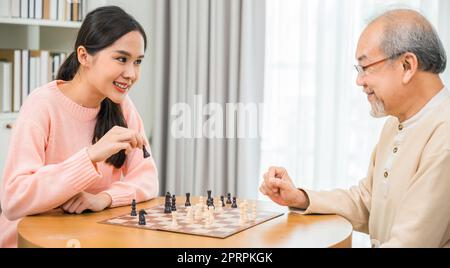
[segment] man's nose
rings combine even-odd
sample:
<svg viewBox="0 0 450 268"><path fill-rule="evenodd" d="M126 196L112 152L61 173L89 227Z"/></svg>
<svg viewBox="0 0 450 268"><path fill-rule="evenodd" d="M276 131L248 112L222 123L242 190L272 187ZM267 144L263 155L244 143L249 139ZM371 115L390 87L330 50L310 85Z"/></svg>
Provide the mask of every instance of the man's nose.
<svg viewBox="0 0 450 268"><path fill-rule="evenodd" d="M359 72L356 78L356 84L359 86L365 86L366 83L365 82L364 76L361 74Z"/></svg>

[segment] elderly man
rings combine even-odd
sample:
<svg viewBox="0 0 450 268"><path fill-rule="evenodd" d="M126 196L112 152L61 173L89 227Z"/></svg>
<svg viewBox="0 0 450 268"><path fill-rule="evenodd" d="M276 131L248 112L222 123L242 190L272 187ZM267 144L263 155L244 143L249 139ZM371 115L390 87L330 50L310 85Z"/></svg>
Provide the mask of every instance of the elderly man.
<svg viewBox="0 0 450 268"><path fill-rule="evenodd" d="M450 95L439 76L446 68L446 56L441 42L431 24L420 14L411 10L394 10L383 14L371 22L362 33L357 47L356 58L360 64L356 68L358 72L357 84L363 88L372 107L372 115L376 117L390 116L385 125L371 159L367 177L349 190L315 191L295 188L286 170L282 168L272 167L264 175L264 181L259 190L278 204L300 209L301 213L338 214L348 219L356 230L369 233L374 247L450 247Z"/></svg>

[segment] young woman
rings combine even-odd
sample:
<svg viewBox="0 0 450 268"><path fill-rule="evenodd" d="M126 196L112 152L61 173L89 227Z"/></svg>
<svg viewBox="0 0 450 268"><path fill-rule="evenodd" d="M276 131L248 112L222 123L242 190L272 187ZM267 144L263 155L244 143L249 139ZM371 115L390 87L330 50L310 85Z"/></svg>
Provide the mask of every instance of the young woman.
<svg viewBox="0 0 450 268"><path fill-rule="evenodd" d="M10 144L10 148L4 172L1 196L2 215L0 217L0 247L15 247L17 243L17 225L20 219L28 215L39 214L59 207L68 213L81 213L86 210L97 212L106 208L127 205L134 199L139 202L154 198L158 192L157 171L152 157L145 158L142 150L149 149L142 121L134 105L127 94L140 75L140 66L147 44L146 34L141 26L135 19L118 7L109 6L96 9L87 15L79 31L74 51L60 68L57 80L52 82L33 91L22 106L19 117L14 127Z"/></svg>

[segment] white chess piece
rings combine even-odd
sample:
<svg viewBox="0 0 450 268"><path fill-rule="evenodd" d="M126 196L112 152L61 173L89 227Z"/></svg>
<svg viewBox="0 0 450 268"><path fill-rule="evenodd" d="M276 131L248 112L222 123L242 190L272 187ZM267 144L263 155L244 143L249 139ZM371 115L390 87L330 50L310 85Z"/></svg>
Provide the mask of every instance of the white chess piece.
<svg viewBox="0 0 450 268"><path fill-rule="evenodd" d="M177 211L172 211L172 219L171 228L176 228L178 227L177 218Z"/></svg>
<svg viewBox="0 0 450 268"><path fill-rule="evenodd" d="M209 209L205 204L203 205L202 206L203 209L202 214L202 218L206 219L207 218L209 214L208 215L209 211Z"/></svg>
<svg viewBox="0 0 450 268"><path fill-rule="evenodd" d="M193 208L194 207L190 206L186 208L187 210L187 217L186 215L188 223L191 224L194 222L194 215L192 210Z"/></svg>
<svg viewBox="0 0 450 268"><path fill-rule="evenodd" d="M256 200L252 205L252 210L251 219L252 221L256 221L257 217L257 211Z"/></svg>
<svg viewBox="0 0 450 268"><path fill-rule="evenodd" d="M254 220L254 222L257 218L257 207L256 203L257 202L253 203L252 208L252 220Z"/></svg>
<svg viewBox="0 0 450 268"><path fill-rule="evenodd" d="M220 202L218 203L220 204L217 204L215 211L219 213L223 213L223 208Z"/></svg>
<svg viewBox="0 0 450 268"><path fill-rule="evenodd" d="M242 206L242 203L240 207L239 206L240 214L239 225L245 225L247 221L246 219L245 206Z"/></svg>
<svg viewBox="0 0 450 268"><path fill-rule="evenodd" d="M202 206L199 204L197 204L194 209L194 219L197 220L201 219L202 213Z"/></svg>
<svg viewBox="0 0 450 268"><path fill-rule="evenodd" d="M198 205L199 204L203 205L204 204L204 200L203 196L200 196L199 199Z"/></svg>
<svg viewBox="0 0 450 268"><path fill-rule="evenodd" d="M214 219L213 210L207 210L206 214L207 216L205 218L205 223L204 227L209 227L214 223Z"/></svg>
<svg viewBox="0 0 450 268"><path fill-rule="evenodd" d="M248 216L247 212L248 208L248 204L246 200L244 200L240 205L242 216L243 219L241 220L245 223L249 222L248 221Z"/></svg>
<svg viewBox="0 0 450 268"><path fill-rule="evenodd" d="M209 220L211 224L214 224L215 219L214 216L214 210L210 210L209 215Z"/></svg>
<svg viewBox="0 0 450 268"><path fill-rule="evenodd" d="M66 244L66 248L81 248L81 244L79 240L77 239L72 239L68 240Z"/></svg>

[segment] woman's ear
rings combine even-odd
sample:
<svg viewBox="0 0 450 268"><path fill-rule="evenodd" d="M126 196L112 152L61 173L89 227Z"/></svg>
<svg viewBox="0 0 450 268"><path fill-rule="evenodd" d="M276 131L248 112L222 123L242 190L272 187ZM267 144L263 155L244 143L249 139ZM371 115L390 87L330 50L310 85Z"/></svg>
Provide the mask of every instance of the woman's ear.
<svg viewBox="0 0 450 268"><path fill-rule="evenodd" d="M78 60L80 63L80 65L87 67L89 66L89 55L85 47L83 46L79 46L77 49L77 56Z"/></svg>
<svg viewBox="0 0 450 268"><path fill-rule="evenodd" d="M404 56L402 60L403 70L403 82L404 84L408 84L411 80L417 71L418 69L418 60L415 54L409 52L404 54Z"/></svg>

